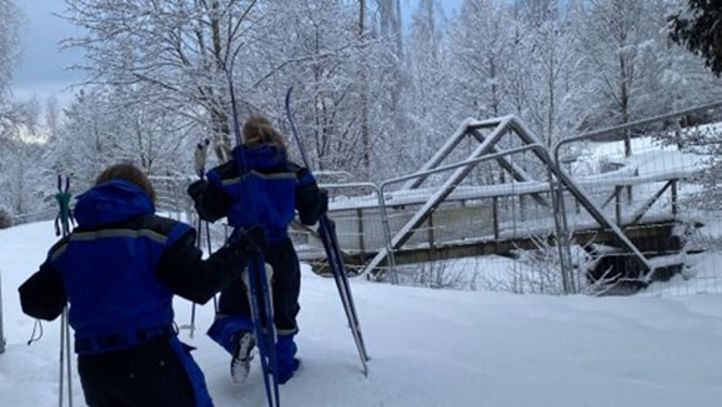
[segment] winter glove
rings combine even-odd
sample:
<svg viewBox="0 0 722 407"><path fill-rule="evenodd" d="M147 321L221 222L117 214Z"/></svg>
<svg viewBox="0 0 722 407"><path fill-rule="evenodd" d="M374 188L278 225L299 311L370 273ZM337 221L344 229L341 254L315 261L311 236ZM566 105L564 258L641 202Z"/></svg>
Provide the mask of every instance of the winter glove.
<svg viewBox="0 0 722 407"><path fill-rule="evenodd" d="M328 192L324 189L319 189L315 183L304 187L298 188L296 192L296 205L298 210L301 223L305 225L312 225L318 222L318 220L328 211Z"/></svg>
<svg viewBox="0 0 722 407"><path fill-rule="evenodd" d="M244 257L265 252L268 248L268 242L263 228L257 224L248 229L240 228L235 229L233 233L227 242L224 248L230 251L235 255Z"/></svg>
<svg viewBox="0 0 722 407"><path fill-rule="evenodd" d="M207 181L203 180L199 180L192 183L188 186L187 191L188 195L192 198L194 202L198 202L206 186Z"/></svg>
<svg viewBox="0 0 722 407"><path fill-rule="evenodd" d="M18 290L22 309L25 314L40 319L51 321L58 317L62 312L66 304L66 298L63 284L59 273L46 263L41 266L39 271L34 274L21 285Z"/></svg>
<svg viewBox="0 0 722 407"><path fill-rule="evenodd" d="M241 278L243 270L249 265L251 259L255 256L267 250L268 246L267 240L263 228L257 225L248 229L240 228L236 229L229 238L224 246L214 253L211 257L232 265L228 270L230 271L230 278L234 280Z"/></svg>
<svg viewBox="0 0 722 407"><path fill-rule="evenodd" d="M230 199L223 191L215 187L207 181L203 180L199 180L190 184L187 189L189 196L193 199L195 208L201 219L211 222L214 222L226 216L227 216L230 206Z"/></svg>

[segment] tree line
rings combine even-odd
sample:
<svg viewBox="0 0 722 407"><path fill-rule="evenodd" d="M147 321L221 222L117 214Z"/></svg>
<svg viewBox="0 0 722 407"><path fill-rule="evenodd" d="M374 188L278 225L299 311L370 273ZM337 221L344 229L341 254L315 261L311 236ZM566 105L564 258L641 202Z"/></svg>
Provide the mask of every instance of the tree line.
<svg viewBox="0 0 722 407"><path fill-rule="evenodd" d="M23 151L0 160L3 197L1 204L16 213L28 212L49 196L36 191L42 183L30 181L60 172L73 174L80 186L91 181L98 169L116 161L132 161L154 175L189 174L194 144L208 137L213 143L216 162L225 160L233 143L229 86L234 86L242 116L262 112L288 134L282 100L288 87L295 86L293 104L300 132L316 169L349 171L361 179L378 180L417 169L467 117L483 119L512 113L521 117L546 145L586 130L618 124L721 98L720 80L705 65L705 60L687 49L681 22L692 12L685 0L464 0L455 12L444 9L438 0L419 0L405 22L401 0L66 0L65 18L83 28L83 34L63 41L62 46L83 48L87 57L80 69L87 73L74 99L59 115L48 102L42 126L32 126L32 102L23 119L19 102L12 102L8 91L15 50L5 50L19 34L11 24L0 36L0 78L3 142ZM0 15L15 22L12 0L0 0Z"/></svg>

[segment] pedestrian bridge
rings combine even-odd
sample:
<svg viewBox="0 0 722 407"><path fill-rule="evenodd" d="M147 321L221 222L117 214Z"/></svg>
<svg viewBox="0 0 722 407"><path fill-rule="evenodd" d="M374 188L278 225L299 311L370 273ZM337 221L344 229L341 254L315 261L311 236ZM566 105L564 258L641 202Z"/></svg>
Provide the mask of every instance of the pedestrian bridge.
<svg viewBox="0 0 722 407"><path fill-rule="evenodd" d="M391 266L494 254L514 257L520 250L538 250L540 240L582 247L588 251L601 250L624 258L625 273L648 279L667 278L679 268L679 255L691 223L682 220L678 203L679 187L691 174L689 169L669 167L641 174L637 168L626 166L601 174L572 177L553 160L550 154L518 118L507 116L485 121L467 120L448 141L418 172L376 185L365 183L327 183L322 186L332 191L329 216L335 221L340 244L349 268L357 273L383 278ZM301 257L322 273L325 266L322 246L314 230L296 225L293 233ZM459 144L469 138L477 145L458 154ZM504 141L512 136L517 143ZM365 187L367 194L357 193ZM393 183L401 187L391 190Z"/></svg>

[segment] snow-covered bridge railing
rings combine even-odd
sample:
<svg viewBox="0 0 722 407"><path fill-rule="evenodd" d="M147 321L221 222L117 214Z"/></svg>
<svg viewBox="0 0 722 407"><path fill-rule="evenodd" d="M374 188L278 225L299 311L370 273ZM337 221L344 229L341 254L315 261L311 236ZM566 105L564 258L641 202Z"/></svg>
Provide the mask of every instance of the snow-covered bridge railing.
<svg viewBox="0 0 722 407"><path fill-rule="evenodd" d="M533 235L554 235L554 219L551 213L541 215L541 209L531 194L550 199L551 189L548 183L540 182L470 187L460 187L435 209L415 232L403 248L394 250L395 259L399 265L462 257L509 253L519 249L530 249ZM663 240L671 234L672 224L677 221L677 183L689 173L671 172L652 176L624 178L607 177L579 182L589 193L590 198L599 204L603 211L627 232L634 235L631 241L649 248L649 240ZM376 193L374 205L368 197L335 199L331 204L330 215L336 222L341 245L348 256L346 261L357 270L388 244L383 225L383 213ZM398 231L414 214L432 188L412 192L398 191L385 194L386 217L391 231ZM575 239L585 242L595 237L598 244L608 243L613 239L608 231L601 229L589 215L581 219L580 209L573 203L569 208L574 219ZM628 186L647 187L654 184L656 191L650 196L639 196L633 201L627 201L619 191ZM321 261L322 247L311 238L300 253L308 261ZM657 255L668 251L671 245L660 243ZM663 192L671 192L669 199L659 205ZM336 189L334 184L326 184L326 188Z"/></svg>

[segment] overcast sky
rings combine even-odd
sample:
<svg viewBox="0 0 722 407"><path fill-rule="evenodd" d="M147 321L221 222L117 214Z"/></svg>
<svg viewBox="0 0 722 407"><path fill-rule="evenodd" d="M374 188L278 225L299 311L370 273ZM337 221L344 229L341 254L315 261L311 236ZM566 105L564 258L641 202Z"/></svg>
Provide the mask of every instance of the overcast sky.
<svg viewBox="0 0 722 407"><path fill-rule="evenodd" d="M54 95L63 106L72 99L73 90L69 88L73 83L77 83L83 79L80 73L66 69L73 64L82 61L83 53L79 50L59 50L58 42L64 39L78 33L78 29L66 21L54 15L62 13L65 7L63 0L17 0L16 4L22 9L25 15L25 27L23 28L22 61L16 70L14 78L14 94L19 99L26 99L34 95L42 100L49 96ZM415 7L418 0L402 0L404 19L408 23L410 13ZM441 0L445 7L449 10L456 9L462 0Z"/></svg>
<svg viewBox="0 0 722 407"><path fill-rule="evenodd" d="M68 100L73 93L65 88L81 80L80 74L66 69L70 65L82 60L83 53L78 50L59 50L59 41L77 33L77 29L66 21L52 14L61 13L64 9L63 0L24 0L15 2L24 11L25 23L23 29L22 60L15 72L14 79L14 93L17 98L24 99L36 95L41 99L54 94L62 103Z"/></svg>

